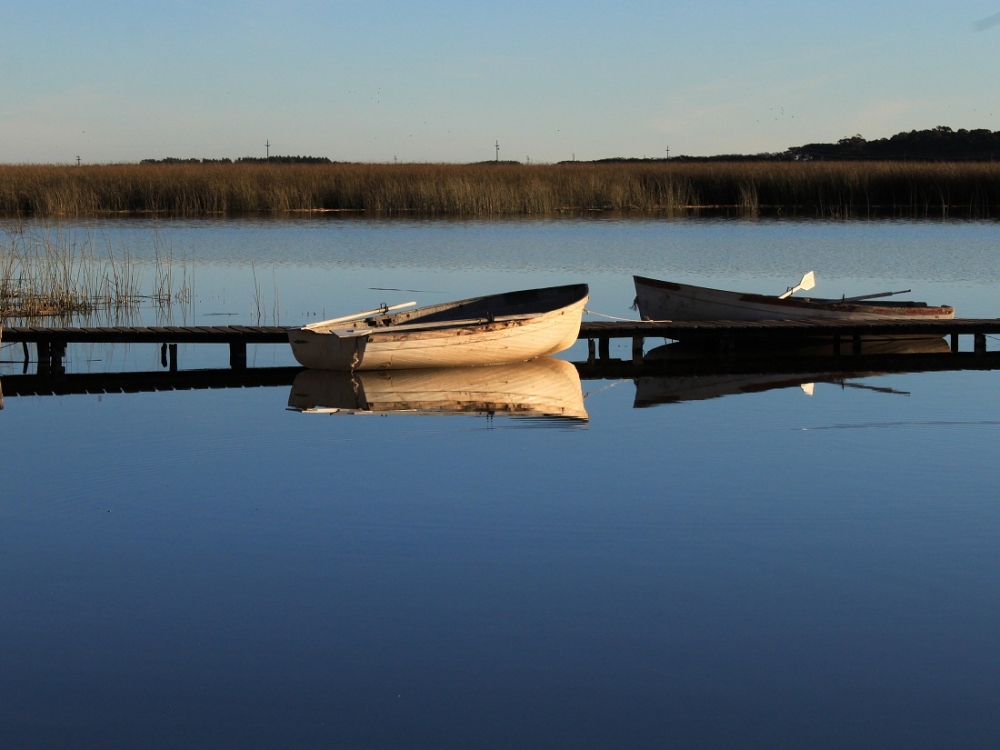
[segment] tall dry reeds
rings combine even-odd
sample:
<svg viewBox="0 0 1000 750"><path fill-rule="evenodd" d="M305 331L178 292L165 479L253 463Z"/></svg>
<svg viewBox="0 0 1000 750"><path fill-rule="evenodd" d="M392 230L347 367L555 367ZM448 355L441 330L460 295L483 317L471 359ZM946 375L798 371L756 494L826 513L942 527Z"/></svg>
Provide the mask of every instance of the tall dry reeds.
<svg viewBox="0 0 1000 750"><path fill-rule="evenodd" d="M77 237L45 229L28 231L18 225L0 234L0 320L7 318L24 319L47 316L71 317L105 311L119 318L122 313L147 303L162 307L191 301L187 269L184 263L179 280L170 251L157 245L153 267L153 287L149 290L144 289L142 269L131 252L106 247L102 252L90 236Z"/></svg>
<svg viewBox="0 0 1000 750"><path fill-rule="evenodd" d="M387 215L407 213L470 216L533 215L592 210L663 212L673 215L718 212L748 216L774 214L824 218L949 216L980 218L1000 215L1000 163L832 162L635 162L631 163L495 164L464 165L446 164L133 164L82 166L0 165L0 215L66 216L153 212L169 215L193 215L304 211L356 211Z"/></svg>

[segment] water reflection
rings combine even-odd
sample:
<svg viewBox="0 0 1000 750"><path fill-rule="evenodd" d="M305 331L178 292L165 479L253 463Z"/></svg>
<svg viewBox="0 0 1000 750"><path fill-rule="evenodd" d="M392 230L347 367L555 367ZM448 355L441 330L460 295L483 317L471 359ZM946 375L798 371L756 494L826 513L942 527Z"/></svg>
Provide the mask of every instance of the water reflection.
<svg viewBox="0 0 1000 750"><path fill-rule="evenodd" d="M906 392L851 381L879 376L886 373L872 372L818 372L809 373L730 374L691 376L651 376L636 378L635 383L636 391L634 408L642 408L663 404L712 399L732 395L759 393L770 390L799 387L808 397L813 395L816 384L823 383L835 384L843 388L860 388L888 394L910 395Z"/></svg>
<svg viewBox="0 0 1000 750"><path fill-rule="evenodd" d="M581 381L635 382L634 408L797 387L811 395L816 383L833 383L845 388L862 388L890 393L901 392L855 381L887 374L1000 369L1000 352L953 352L945 339L863 341L861 354L830 355L828 342L794 350L794 357L786 350L727 356L684 344L671 344L649 351L641 362L616 359L574 362L547 357L519 364L483 367L354 372L313 371L295 367L264 367L106 373L68 373L52 371L4 376L0 399L1 409L4 396L58 396L291 386L286 405L290 410L313 413L357 413L476 414L542 417L581 421L589 420ZM609 386L597 387L588 396L594 398Z"/></svg>
<svg viewBox="0 0 1000 750"><path fill-rule="evenodd" d="M910 336L862 336L855 354L872 356L890 355L946 354L952 351L948 341L942 337ZM788 360L812 357L834 357L853 350L853 342L846 336L837 349L831 337L827 336L804 343L792 345L786 344L769 345L765 342L755 346L748 353L751 357ZM654 348L644 355L644 360L650 363L684 359L702 359L712 352L704 345L697 342L679 342Z"/></svg>
<svg viewBox="0 0 1000 750"><path fill-rule="evenodd" d="M484 367L373 371L347 373L307 370L297 374L289 395L289 409L313 413L368 413L479 414L539 417L554 417L587 421L588 414L584 406L580 377L575 366L563 360L545 357L528 362Z"/></svg>
<svg viewBox="0 0 1000 750"><path fill-rule="evenodd" d="M940 369L940 365L949 362L958 370L961 366L944 338L896 338L864 338L857 355L834 356L832 342L822 341L792 349L784 348L776 350L757 349L749 361L711 359L703 349L685 344L670 344L653 349L645 355L644 364L647 368L659 368L659 373L640 375L634 379L636 390L634 408L643 408L661 404L712 399L730 395L749 394L784 388L799 388L809 396L813 395L816 384L827 383L846 388L860 388L889 394L910 395L906 392L852 381L876 377L889 373L912 372ZM985 367L995 367L997 360L993 357L980 363Z"/></svg>

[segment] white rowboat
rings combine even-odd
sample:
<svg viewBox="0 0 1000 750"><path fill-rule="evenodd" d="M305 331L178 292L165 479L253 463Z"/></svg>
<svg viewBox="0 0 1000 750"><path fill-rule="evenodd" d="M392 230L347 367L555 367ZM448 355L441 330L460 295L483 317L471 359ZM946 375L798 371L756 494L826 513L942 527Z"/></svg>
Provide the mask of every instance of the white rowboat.
<svg viewBox="0 0 1000 750"><path fill-rule="evenodd" d="M706 321L719 320L742 321L777 320L839 320L843 321L930 320L954 318L954 308L950 306L928 306L925 302L873 300L887 295L872 295L868 298L826 299L784 297L726 291L635 276L636 305L642 320L671 321Z"/></svg>
<svg viewBox="0 0 1000 750"><path fill-rule="evenodd" d="M589 290L586 284L526 290L486 296L390 314L387 308L350 323L341 318L310 325L289 331L289 338L295 359L306 368L344 371L493 365L525 361L564 350L576 341Z"/></svg>

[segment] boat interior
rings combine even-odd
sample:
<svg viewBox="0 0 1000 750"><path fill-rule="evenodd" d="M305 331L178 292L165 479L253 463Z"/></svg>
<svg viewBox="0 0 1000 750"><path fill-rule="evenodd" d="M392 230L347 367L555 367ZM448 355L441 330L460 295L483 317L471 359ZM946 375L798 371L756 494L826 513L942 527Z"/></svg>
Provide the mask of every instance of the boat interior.
<svg viewBox="0 0 1000 750"><path fill-rule="evenodd" d="M544 314L578 302L589 295L589 287L585 283L562 286L509 292L436 305L398 313L368 316L362 322L369 327L382 327L421 323L445 323L477 319L507 318L512 317Z"/></svg>

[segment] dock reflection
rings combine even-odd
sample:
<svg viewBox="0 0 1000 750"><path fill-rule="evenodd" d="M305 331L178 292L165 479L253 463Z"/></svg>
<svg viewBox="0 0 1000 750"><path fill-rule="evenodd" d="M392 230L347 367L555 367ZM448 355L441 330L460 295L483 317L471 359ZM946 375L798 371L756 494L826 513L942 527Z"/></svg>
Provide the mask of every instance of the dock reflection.
<svg viewBox="0 0 1000 750"><path fill-rule="evenodd" d="M589 418L584 405L580 376L575 366L567 361L544 357L529 362L497 366L411 370L364 371L352 373L306 370L297 375L289 396L288 407L297 411L311 413L357 413L479 414L568 419L582 421Z"/></svg>
<svg viewBox="0 0 1000 750"><path fill-rule="evenodd" d="M287 406L296 411L370 413L473 413L588 420L580 380L632 380L636 387L635 408L799 386L808 391L811 384L828 383L879 390L878 386L849 382L884 374L1000 369L1000 351L954 352L945 339L865 341L860 353L831 354L829 344L777 352L758 350L737 356L673 343L647 352L641 361L610 359L574 363L548 357L516 365L432 370L341 373L304 370L300 367L92 373L47 372L3 375L0 387L0 408L13 397L32 396L161 392L203 389L290 387Z"/></svg>

